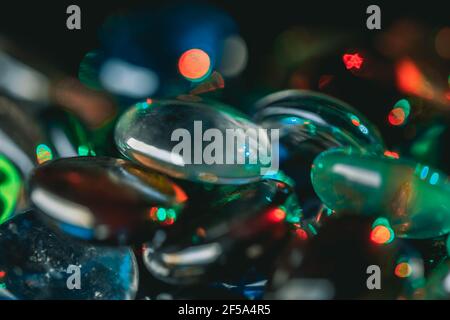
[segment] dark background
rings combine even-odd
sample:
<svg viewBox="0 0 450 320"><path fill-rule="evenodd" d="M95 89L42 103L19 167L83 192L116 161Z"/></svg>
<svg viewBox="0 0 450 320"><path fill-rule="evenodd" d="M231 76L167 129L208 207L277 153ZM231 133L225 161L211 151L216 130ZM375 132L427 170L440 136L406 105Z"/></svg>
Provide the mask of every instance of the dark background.
<svg viewBox="0 0 450 320"><path fill-rule="evenodd" d="M411 17L426 24L441 26L449 23L449 1L407 1L401 0L379 1L345 1L303 0L291 1L279 0L273 1L233 0L207 1L224 9L236 20L243 37L247 42L250 52L249 64L250 72L253 64L257 64L258 57L271 47L276 36L291 25L300 25L348 29L351 32L366 32L368 39L378 31L369 31L366 27L366 7L371 4L378 4L381 8L383 29L388 28L398 17ZM41 1L3 0L0 9L0 33L18 42L25 47L45 55L51 61L68 72L76 74L80 60L87 51L97 47L97 30L107 16L113 13L123 12L132 8L138 8L143 5L156 8L176 1L139 1L133 0L83 1L75 0ZM78 4L82 12L82 30L71 31L66 28L66 8L71 4Z"/></svg>

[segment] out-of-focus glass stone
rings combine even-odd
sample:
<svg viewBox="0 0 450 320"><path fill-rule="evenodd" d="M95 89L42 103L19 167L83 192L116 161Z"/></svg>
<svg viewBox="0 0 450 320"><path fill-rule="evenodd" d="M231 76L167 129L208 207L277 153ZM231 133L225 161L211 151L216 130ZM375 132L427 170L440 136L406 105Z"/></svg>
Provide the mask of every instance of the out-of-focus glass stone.
<svg viewBox="0 0 450 320"><path fill-rule="evenodd" d="M144 7L124 14L109 16L98 32L101 47L87 54L80 65L79 77L82 82L92 88L103 88L123 101L134 102L148 96L171 96L188 93L192 89L191 81L197 83L205 80L217 69L226 76L233 75L242 70L236 70L232 62L240 58L246 60L246 49L232 44L238 36L236 24L228 13L213 6L202 4L189 3L189 4L170 5L157 10ZM205 74L201 74L193 79L185 78L179 67L182 55L190 50L201 50L208 58L208 63L200 66L205 68ZM193 59L188 59L183 68L198 72L198 55L192 55ZM241 50L237 56L236 51Z"/></svg>
<svg viewBox="0 0 450 320"><path fill-rule="evenodd" d="M335 149L323 153L316 158L313 165L311 176L314 189L322 201L329 207L335 210L341 210L345 209L388 218L397 235L407 238L431 238L450 233L450 187L447 176L430 167L406 160L385 158L361 154L350 149L344 150Z"/></svg>
<svg viewBox="0 0 450 320"><path fill-rule="evenodd" d="M387 244L376 244L371 240L372 218L347 214L336 217L330 217L320 230L317 236L301 241L295 238L279 260L275 271L269 282L265 297L269 299L319 300L338 299L394 299L411 295L410 279L423 279L423 270L420 257L416 253L402 248L401 238ZM395 270L400 262L412 263L413 260L419 265L404 278L397 276ZM375 272L379 272L379 289L370 289L368 285L377 285L376 278L369 279ZM373 265L378 270L374 272Z"/></svg>
<svg viewBox="0 0 450 320"><path fill-rule="evenodd" d="M232 283L251 268L258 269L261 274L267 274L272 267L276 257L290 235L287 219L287 214L283 206L290 193L289 189L285 184L269 180L232 188L224 191L199 211L195 206L187 208L181 221L172 228L163 233L156 234L153 240L145 244L143 256L146 267L155 277L170 283L187 284L210 281Z"/></svg>
<svg viewBox="0 0 450 320"><path fill-rule="evenodd" d="M0 95L0 154L10 159L19 170L23 176L27 176L37 162L36 155L36 147L44 140L43 135L35 120L24 111L21 107L11 100L5 97Z"/></svg>
<svg viewBox="0 0 450 320"><path fill-rule="evenodd" d="M7 97L0 95L0 224L13 217L16 212L20 212L28 206L28 202L24 192L24 186L23 182L27 177L38 161L36 154L36 150L40 142L43 141L43 135L34 118L27 113L23 107Z"/></svg>
<svg viewBox="0 0 450 320"><path fill-rule="evenodd" d="M205 101L198 97L189 96L175 100L153 100L141 102L135 105L123 114L116 127L115 138L119 151L128 158L145 166L159 170L173 177L203 182L226 184L240 184L260 180L265 171L264 160L261 156L263 151L271 152L267 131L262 131L244 115L231 108L212 101ZM236 134L237 139L227 135L227 131Z"/></svg>
<svg viewBox="0 0 450 320"><path fill-rule="evenodd" d="M95 247L74 242L69 238L55 234L37 219L32 211L18 216L4 224L0 228L0 270L2 274L0 281L2 287L19 299L118 299L133 299L137 290L138 273L133 252L126 248L114 248ZM80 289L69 288L68 283L73 284L69 278L74 272L67 272L70 265L80 266Z"/></svg>
<svg viewBox="0 0 450 320"><path fill-rule="evenodd" d="M45 132L47 144L52 153L52 158L62 158L67 157L95 155L95 151L89 141L89 136L86 128L76 116L59 108L45 108L39 115L39 119Z"/></svg>
<svg viewBox="0 0 450 320"><path fill-rule="evenodd" d="M383 141L378 131L367 119L351 106L344 102L330 96L312 91L302 90L286 90L268 95L256 103L256 108L257 112L254 118L259 122L269 121L277 123L279 128L284 128L289 131L297 131L298 135L304 137L299 141L311 138L319 138L324 141L323 143L331 145L346 145L362 149L383 150Z"/></svg>
<svg viewBox="0 0 450 320"><path fill-rule="evenodd" d="M294 187L307 217L314 216L322 205L314 192L309 178L311 165L315 157L321 152L335 147L350 146L360 150L372 150L377 153L382 150L383 143L377 130L370 122L351 106L332 97L310 91L298 90L287 90L268 95L256 103L257 112L254 118L258 124L265 128L274 129L279 129L279 166L295 183Z"/></svg>
<svg viewBox="0 0 450 320"><path fill-rule="evenodd" d="M80 239L98 242L122 244L151 239L154 231L160 227L171 225L175 222L186 198L185 193L175 184L164 176L148 169L140 167L126 160L103 157L77 157L59 159L43 164L34 171L30 180L29 192L32 203L43 213L43 217L54 227L61 232Z"/></svg>

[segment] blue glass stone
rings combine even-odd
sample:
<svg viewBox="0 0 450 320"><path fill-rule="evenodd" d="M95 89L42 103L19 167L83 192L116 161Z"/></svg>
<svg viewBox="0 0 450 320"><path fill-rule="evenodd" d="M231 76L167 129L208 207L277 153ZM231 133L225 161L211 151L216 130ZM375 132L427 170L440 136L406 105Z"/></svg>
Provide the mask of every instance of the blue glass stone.
<svg viewBox="0 0 450 320"><path fill-rule="evenodd" d="M54 233L49 229L36 217L34 212L30 211L16 217L0 227L0 269L3 273L0 283L10 293L19 299L76 299L113 300L134 299L137 290L138 274L135 256L129 248L119 248L95 247L75 242L64 236ZM80 290L69 286L71 273L67 272L70 265L80 266Z"/></svg>

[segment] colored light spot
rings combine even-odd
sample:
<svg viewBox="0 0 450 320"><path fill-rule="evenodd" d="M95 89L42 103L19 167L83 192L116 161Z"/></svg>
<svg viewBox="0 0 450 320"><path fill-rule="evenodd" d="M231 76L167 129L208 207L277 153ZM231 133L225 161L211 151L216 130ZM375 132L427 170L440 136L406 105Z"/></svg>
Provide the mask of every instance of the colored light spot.
<svg viewBox="0 0 450 320"><path fill-rule="evenodd" d="M373 228L380 225L385 226L389 228L390 228L390 224L388 220L387 219L383 217L380 217L378 218L373 222L372 227Z"/></svg>
<svg viewBox="0 0 450 320"><path fill-rule="evenodd" d="M432 88L427 81L419 69L414 62L408 59L400 61L396 67L396 73L397 85L400 90L406 93L416 95L424 98L431 99L433 96L433 92Z"/></svg>
<svg viewBox="0 0 450 320"><path fill-rule="evenodd" d="M0 279L4 278L6 276L6 272L4 271L0 271Z"/></svg>
<svg viewBox="0 0 450 320"><path fill-rule="evenodd" d="M150 105L151 103L152 105L153 101L151 98L147 98L146 101L146 103Z"/></svg>
<svg viewBox="0 0 450 320"><path fill-rule="evenodd" d="M430 179L430 184L434 185L438 182L439 178L439 174L435 172L436 173L433 173Z"/></svg>
<svg viewBox="0 0 450 320"><path fill-rule="evenodd" d="M389 158L398 159L399 159L399 154L397 152L391 151L386 150L384 153L385 156Z"/></svg>
<svg viewBox="0 0 450 320"><path fill-rule="evenodd" d="M179 57L178 68L182 75L189 80L194 81L199 81L204 79L208 74L210 70L211 64L210 58L207 53L200 49L190 49L182 54L180 58Z"/></svg>
<svg viewBox="0 0 450 320"><path fill-rule="evenodd" d="M423 167L422 171L421 169L420 177L422 180L426 179L427 176L429 172L429 168L430 167L426 166L424 167Z"/></svg>
<svg viewBox="0 0 450 320"><path fill-rule="evenodd" d="M152 207L149 212L149 216L151 220L156 221L157 219L156 212L157 214L158 208L156 207Z"/></svg>
<svg viewBox="0 0 450 320"><path fill-rule="evenodd" d="M308 224L308 227L311 232L313 235L317 235L317 231L312 224Z"/></svg>
<svg viewBox="0 0 450 320"><path fill-rule="evenodd" d="M85 145L80 145L78 148L78 154L81 156L88 156L89 154L89 147L88 147Z"/></svg>
<svg viewBox="0 0 450 320"><path fill-rule="evenodd" d="M176 219L176 214L174 210L172 209L168 209L167 211L167 215L169 219Z"/></svg>
<svg viewBox="0 0 450 320"><path fill-rule="evenodd" d="M406 262L401 262L403 263L399 263L395 268L395 275L400 278L405 278L410 276L412 272L412 269L410 265Z"/></svg>
<svg viewBox="0 0 450 320"><path fill-rule="evenodd" d="M350 70L351 69L360 69L364 61L364 59L358 54L360 53L356 53L354 54L344 54L343 57L343 61L346 68L346 69Z"/></svg>
<svg viewBox="0 0 450 320"><path fill-rule="evenodd" d="M200 227L198 229L197 227L196 234L197 236L201 238L205 238L206 236L206 230L204 228Z"/></svg>
<svg viewBox="0 0 450 320"><path fill-rule="evenodd" d="M165 209L163 208L159 208L157 211L156 215L158 220L161 221L162 221L166 220L167 216L167 213Z"/></svg>
<svg viewBox="0 0 450 320"><path fill-rule="evenodd" d="M358 117L354 115L350 115L350 118L353 125L359 127L361 125L360 121Z"/></svg>
<svg viewBox="0 0 450 320"><path fill-rule="evenodd" d="M51 150L47 145L43 144L39 144L36 149L36 153L38 164L41 164L45 162L53 159L53 155Z"/></svg>
<svg viewBox="0 0 450 320"><path fill-rule="evenodd" d="M379 244L385 244L389 243L392 237L391 230L387 227L383 225L379 225L372 229L371 233L370 238L374 243Z"/></svg>
<svg viewBox="0 0 450 320"><path fill-rule="evenodd" d="M367 135L368 133L368 131L367 127L363 125L359 125L358 129L359 127L359 129L362 133Z"/></svg>
<svg viewBox="0 0 450 320"><path fill-rule="evenodd" d="M268 215L268 218L270 221L275 223L280 222L284 220L286 216L286 214L284 210L280 208L276 208L272 210L271 210Z"/></svg>
<svg viewBox="0 0 450 320"><path fill-rule="evenodd" d="M406 116L404 110L401 108L395 108L391 110L388 116L388 120L391 125L396 126L402 125L404 123Z"/></svg>
<svg viewBox="0 0 450 320"><path fill-rule="evenodd" d="M394 109L397 108L401 108L404 112L405 113L405 117L408 117L410 113L411 107L409 101L405 99L402 99L395 103L393 110Z"/></svg>
<svg viewBox="0 0 450 320"><path fill-rule="evenodd" d="M150 106L151 105L146 102L137 102L139 103L135 103L137 104L135 105L138 110L145 110L149 108Z"/></svg>
<svg viewBox="0 0 450 320"><path fill-rule="evenodd" d="M20 191L22 187L22 181L19 173L13 164L6 158L0 155L0 171L2 174L2 180L0 184L0 224L6 221L11 216L14 211L19 195Z"/></svg>
<svg viewBox="0 0 450 320"><path fill-rule="evenodd" d="M174 187L175 197L178 202L185 202L188 198L188 197L184 191L179 187L176 185L174 185Z"/></svg>
<svg viewBox="0 0 450 320"><path fill-rule="evenodd" d="M301 229L296 229L296 231L295 232L297 237L302 240L307 240L308 236L307 232L305 230Z"/></svg>

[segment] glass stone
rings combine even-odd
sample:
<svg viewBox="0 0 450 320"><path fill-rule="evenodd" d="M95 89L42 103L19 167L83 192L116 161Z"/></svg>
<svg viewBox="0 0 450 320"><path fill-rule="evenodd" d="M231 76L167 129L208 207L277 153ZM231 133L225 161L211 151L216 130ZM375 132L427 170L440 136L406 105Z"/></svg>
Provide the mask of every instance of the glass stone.
<svg viewBox="0 0 450 320"><path fill-rule="evenodd" d="M22 197L23 190L23 186L22 179L20 173L14 165L6 158L0 155L0 225L6 221L13 216L17 208L21 207L20 200Z"/></svg>
<svg viewBox="0 0 450 320"><path fill-rule="evenodd" d="M0 270L5 273L0 282L4 288L18 299L106 299L110 300L133 299L137 290L138 274L135 257L132 251L126 248L111 248L83 245L68 238L54 233L45 226L35 215L34 211L30 211L12 219L0 227ZM67 269L70 265L81 266L81 289L69 289L67 285L68 279L73 273L67 273Z"/></svg>
<svg viewBox="0 0 450 320"><path fill-rule="evenodd" d="M271 129L279 129L279 166L294 182L294 188L307 218L315 216L320 209L321 203L314 191L309 177L311 164L316 156L323 151L336 147L351 146L360 150L382 150L383 143L375 127L352 107L343 102L329 96L309 91L297 90L286 90L269 95L256 103L257 112L254 117L255 121L264 128Z"/></svg>
<svg viewBox="0 0 450 320"><path fill-rule="evenodd" d="M260 180L263 172L261 161L250 161L249 155L258 155L260 150L270 150L267 133L263 132L258 137L252 136L250 132L258 132L259 127L250 121L246 116L231 108L212 101L206 101L196 96L186 96L175 100L153 100L136 104L120 117L116 129L115 138L118 149L126 157L145 166L156 169L176 178L204 182L226 184L240 184ZM219 157L216 162L209 163L207 157L203 157L212 142L202 142L202 134L206 133L208 129L217 129L217 133L222 135L222 142L217 140ZM239 138L233 143L234 147L226 149L226 129L242 129L236 132ZM176 129L183 129L186 136L182 136L179 140L172 141L172 135ZM173 152L175 146L187 142L185 152ZM235 154L234 161L227 161L227 157ZM244 160L239 164L238 159Z"/></svg>
<svg viewBox="0 0 450 320"><path fill-rule="evenodd" d="M278 127L299 132L303 138L302 140L312 137L317 137L331 145L339 145L352 146L356 148L382 151L384 145L381 137L378 131L367 119L351 106L344 102L330 96L312 91L302 90L286 90L271 94L258 101L255 106L257 111L255 115L255 120L259 123L275 117Z"/></svg>
<svg viewBox="0 0 450 320"><path fill-rule="evenodd" d="M27 114L22 107L17 104L12 100L0 95L0 154L11 160L21 173L23 177L27 176L37 163L36 154L36 146L44 140L44 136L34 118Z"/></svg>
<svg viewBox="0 0 450 320"><path fill-rule="evenodd" d="M30 180L29 193L32 203L42 212L42 216L51 226L64 233L77 238L90 241L114 244L121 244L144 241L152 238L153 232L159 228L168 226L174 223L186 199L185 193L175 184L164 176L125 160L103 157L89 157L63 158L48 162L38 167L33 173Z"/></svg>
<svg viewBox="0 0 450 320"><path fill-rule="evenodd" d="M156 234L154 239L144 245L143 258L146 266L153 276L166 282L176 284L190 284L208 281L223 282L231 284L251 268L255 268L262 274L268 274L280 250L284 245L291 234L289 230L288 216L284 210L283 205L289 196L291 190L285 184L269 180L226 189L212 201L201 209L195 206L188 208L178 223L164 233Z"/></svg>
<svg viewBox="0 0 450 320"><path fill-rule="evenodd" d="M409 279L403 279L396 277L394 272L398 261L410 261L417 256L404 248L402 239L396 239L389 244L377 245L370 240L373 219L369 217L359 216L352 213L347 213L340 216L332 216L322 227L316 236L301 242L294 238L291 243L281 255L276 268L269 282L264 299L296 300L361 299L395 299L410 293ZM367 283L368 277L374 272L367 273L367 268L372 265L380 266L381 288L378 290L369 290ZM410 276L415 279L421 277L419 269L417 276Z"/></svg>
<svg viewBox="0 0 450 320"><path fill-rule="evenodd" d="M397 235L406 238L430 238L440 236L450 232L450 187L447 176L427 166L401 159L392 159L365 155L350 149L344 150L335 149L323 153L315 159L311 173L312 182L314 189L322 201L333 210L350 210L372 215L383 216L389 220Z"/></svg>
<svg viewBox="0 0 450 320"><path fill-rule="evenodd" d="M170 96L187 93L192 89L191 82L183 77L178 70L177 65L182 54L191 49L200 49L208 54L210 61L210 69L207 76L214 70L221 69L223 59L226 55L225 48L228 38L237 35L238 28L232 18L225 12L211 5L189 3L189 5L183 4L164 6L157 10L150 10L144 7L137 10L132 10L124 14L110 16L98 31L100 46L97 50L88 53L81 63L79 73L79 77L82 82L92 88L102 88L109 91L121 101L136 101L149 95L154 96ZM111 77L105 71L111 66L111 62L115 63L119 62L121 67L115 73L115 77ZM149 80L145 75L151 74L154 84L145 90L145 85Z"/></svg>

